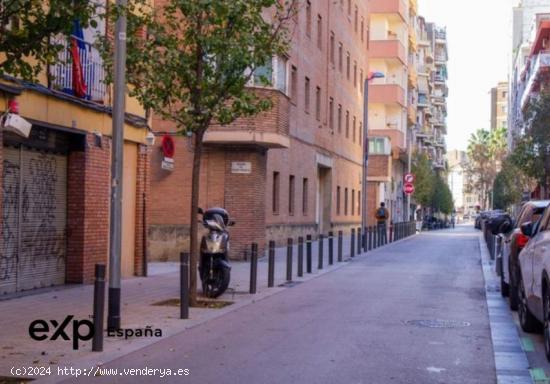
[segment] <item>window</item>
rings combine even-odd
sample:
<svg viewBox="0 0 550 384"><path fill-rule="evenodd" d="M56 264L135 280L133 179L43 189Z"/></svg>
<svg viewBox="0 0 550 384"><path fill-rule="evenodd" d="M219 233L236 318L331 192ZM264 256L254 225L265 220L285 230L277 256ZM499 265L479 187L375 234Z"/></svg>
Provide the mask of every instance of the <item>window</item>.
<svg viewBox="0 0 550 384"><path fill-rule="evenodd" d="M321 117L321 89L318 85L316 88L316 98L315 115L317 120L320 121Z"/></svg>
<svg viewBox="0 0 550 384"><path fill-rule="evenodd" d="M337 186L336 197L336 214L339 215L341 214L341 190L340 186Z"/></svg>
<svg viewBox="0 0 550 384"><path fill-rule="evenodd" d="M305 112L308 113L309 113L310 103L310 81L308 77L306 77L305 80L304 98L305 106Z"/></svg>
<svg viewBox="0 0 550 384"><path fill-rule="evenodd" d="M383 137L378 137L376 138L369 138L369 153L375 155L390 155L391 153L391 147L388 139Z"/></svg>
<svg viewBox="0 0 550 384"><path fill-rule="evenodd" d="M352 139L354 143L356 139L356 118L357 117L353 116L353 122Z"/></svg>
<svg viewBox="0 0 550 384"><path fill-rule="evenodd" d="M345 137L348 138L349 138L349 133L350 117L349 110L347 110L346 113L345 130Z"/></svg>
<svg viewBox="0 0 550 384"><path fill-rule="evenodd" d="M337 114L338 114L337 118L337 122L338 132L341 133L342 129L342 106L340 103L338 106L338 110Z"/></svg>
<svg viewBox="0 0 550 384"><path fill-rule="evenodd" d="M288 198L289 204L289 215L294 215L295 209L295 176L290 174L289 179L289 194Z"/></svg>
<svg viewBox="0 0 550 384"><path fill-rule="evenodd" d="M272 201L272 210L274 214L278 214L279 212L279 203L280 181L280 176L279 172L273 172L273 180Z"/></svg>
<svg viewBox="0 0 550 384"><path fill-rule="evenodd" d="M348 0L347 3L347 10L348 16L351 16L351 0Z"/></svg>
<svg viewBox="0 0 550 384"><path fill-rule="evenodd" d="M287 71L288 59L281 57L276 57L274 60L276 69L274 78L275 88L282 92L286 94L287 92Z"/></svg>
<svg viewBox="0 0 550 384"><path fill-rule="evenodd" d="M291 84L291 95L290 95L292 100L295 104L297 101L297 84L298 80L297 75L297 67L293 66L292 65L291 72L291 80L290 78Z"/></svg>
<svg viewBox="0 0 550 384"><path fill-rule="evenodd" d="M351 64L350 59L350 55L349 50L346 54L346 76L348 80L350 80Z"/></svg>
<svg viewBox="0 0 550 384"><path fill-rule="evenodd" d="M353 76L353 80L354 88L356 88L357 84L357 62L355 61L354 60Z"/></svg>
<svg viewBox="0 0 550 384"><path fill-rule="evenodd" d="M361 215L361 191L358 191L357 194L358 203L357 206L358 207L357 210L357 214L360 215Z"/></svg>
<svg viewBox="0 0 550 384"><path fill-rule="evenodd" d="M254 71L253 78L253 84L256 86L271 86L273 83L273 60L268 60L265 65L259 67Z"/></svg>
<svg viewBox="0 0 550 384"><path fill-rule="evenodd" d="M355 213L355 191L356 190L352 189L351 196L351 215L354 215Z"/></svg>
<svg viewBox="0 0 550 384"><path fill-rule="evenodd" d="M308 37L311 36L311 1L309 0L306 3L306 34Z"/></svg>
<svg viewBox="0 0 550 384"><path fill-rule="evenodd" d="M334 129L334 99L331 97L330 96L329 103L329 129L332 130Z"/></svg>
<svg viewBox="0 0 550 384"><path fill-rule="evenodd" d="M287 92L287 59L282 57L275 57L265 63L267 64L257 67L254 72L251 81L254 86L260 86L273 87L286 94Z"/></svg>
<svg viewBox="0 0 550 384"><path fill-rule="evenodd" d="M360 71L360 92L363 93L364 83L364 74L362 68Z"/></svg>
<svg viewBox="0 0 550 384"><path fill-rule="evenodd" d="M355 6L354 15L354 29L356 33L358 30L358 8L359 7Z"/></svg>
<svg viewBox="0 0 550 384"><path fill-rule="evenodd" d="M317 47L322 50L322 33L323 35L322 26L322 16L320 15L318 15L317 20Z"/></svg>
<svg viewBox="0 0 550 384"><path fill-rule="evenodd" d="M330 63L334 65L335 61L335 37L334 32L331 31L330 36L329 49L329 53Z"/></svg>
<svg viewBox="0 0 550 384"><path fill-rule="evenodd" d="M345 188L344 197L344 215L348 216L348 188Z"/></svg>
<svg viewBox="0 0 550 384"><path fill-rule="evenodd" d="M343 45L340 41L339 45L338 54L338 68L341 73L343 69Z"/></svg>
<svg viewBox="0 0 550 384"><path fill-rule="evenodd" d="M303 178L302 198L302 209L303 215L307 215L308 213L308 178Z"/></svg>
<svg viewBox="0 0 550 384"><path fill-rule="evenodd" d="M361 20L361 24L360 35L361 41L364 41L364 19L362 16Z"/></svg>
<svg viewBox="0 0 550 384"><path fill-rule="evenodd" d="M363 126L361 121L359 124L359 132L358 130L359 134L359 144L362 145L362 140Z"/></svg>

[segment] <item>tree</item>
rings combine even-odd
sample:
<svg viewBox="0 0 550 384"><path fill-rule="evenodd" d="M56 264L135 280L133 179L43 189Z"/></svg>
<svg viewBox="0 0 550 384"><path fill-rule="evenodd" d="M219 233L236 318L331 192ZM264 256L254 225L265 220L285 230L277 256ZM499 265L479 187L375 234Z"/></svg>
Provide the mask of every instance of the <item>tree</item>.
<svg viewBox="0 0 550 384"><path fill-rule="evenodd" d="M96 7L93 2L86 0L2 0L0 4L0 77L6 74L32 81L43 69L46 65L58 62L58 53L63 49L63 45L56 43L51 39L59 35L69 35L73 27L74 20L79 20L82 26L95 25L95 23L91 18L94 14Z"/></svg>
<svg viewBox="0 0 550 384"><path fill-rule="evenodd" d="M194 153L192 173L192 184L190 228L190 304L196 305L198 245L197 233L198 229L199 178L204 135L211 124L228 125L238 118L257 114L270 108L272 104L270 98L262 98L247 85L258 68L271 64L272 57L285 55L290 41L289 27L295 13L298 0L169 0L152 10L145 0L130 1L127 9L115 8L109 17L116 17L119 12L126 12L128 17L127 46L127 80L130 85L130 95L136 97L146 108L175 123L179 133L193 134ZM112 47L109 39L103 39L103 55L107 65L112 67ZM267 85L271 79L261 76L262 82Z"/></svg>
<svg viewBox="0 0 550 384"><path fill-rule="evenodd" d="M415 190L414 197L415 201L425 207L430 206L434 188L433 179L435 175L429 160L426 154L419 153L415 153L413 160L411 169L413 174L415 175Z"/></svg>
<svg viewBox="0 0 550 384"><path fill-rule="evenodd" d="M449 214L453 211L454 205L451 191L446 181L440 174L436 173L433 180L433 191L431 205L434 210L441 212L445 214Z"/></svg>

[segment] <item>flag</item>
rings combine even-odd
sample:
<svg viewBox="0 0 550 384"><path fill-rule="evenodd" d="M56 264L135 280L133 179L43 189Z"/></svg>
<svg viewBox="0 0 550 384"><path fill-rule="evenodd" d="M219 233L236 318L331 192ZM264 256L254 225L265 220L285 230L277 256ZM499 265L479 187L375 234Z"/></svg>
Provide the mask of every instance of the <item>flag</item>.
<svg viewBox="0 0 550 384"><path fill-rule="evenodd" d="M75 96L82 98L86 96L87 91L87 87L85 83L83 74L82 65L80 59L79 49L77 39L71 36L71 46L72 68L72 75L73 91Z"/></svg>

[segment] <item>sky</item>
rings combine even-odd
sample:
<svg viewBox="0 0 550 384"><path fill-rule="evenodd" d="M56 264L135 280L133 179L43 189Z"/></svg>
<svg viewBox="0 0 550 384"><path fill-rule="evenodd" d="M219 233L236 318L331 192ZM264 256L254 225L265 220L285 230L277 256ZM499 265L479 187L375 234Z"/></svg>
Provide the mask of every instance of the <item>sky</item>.
<svg viewBox="0 0 550 384"><path fill-rule="evenodd" d="M518 0L419 0L419 14L425 17L426 21L447 27L449 57L448 70L449 72L448 122L447 149L466 149L470 134L480 128L490 129L490 89L500 81L507 81L509 69L511 65L512 7L518 4Z"/></svg>

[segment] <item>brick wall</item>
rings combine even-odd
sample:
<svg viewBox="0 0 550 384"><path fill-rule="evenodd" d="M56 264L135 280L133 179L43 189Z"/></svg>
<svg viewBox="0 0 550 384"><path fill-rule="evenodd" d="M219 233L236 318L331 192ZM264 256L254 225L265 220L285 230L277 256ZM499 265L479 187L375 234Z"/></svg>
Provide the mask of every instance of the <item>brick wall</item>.
<svg viewBox="0 0 550 384"><path fill-rule="evenodd" d="M95 264L108 262L109 217L110 139L103 136L98 144L94 135L88 134L86 138L85 152L70 152L68 166L68 191L67 214L68 241L67 246L67 267L66 282L71 283L89 283L93 281Z"/></svg>

